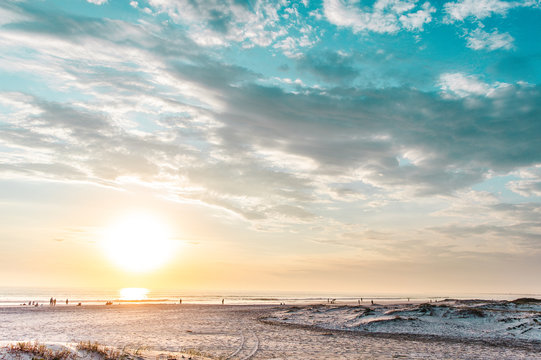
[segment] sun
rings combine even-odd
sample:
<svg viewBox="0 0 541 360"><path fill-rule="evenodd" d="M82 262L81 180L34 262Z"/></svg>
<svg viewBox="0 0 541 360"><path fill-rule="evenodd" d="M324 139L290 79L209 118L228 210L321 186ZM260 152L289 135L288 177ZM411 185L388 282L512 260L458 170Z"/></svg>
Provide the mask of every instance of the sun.
<svg viewBox="0 0 541 360"><path fill-rule="evenodd" d="M158 268L166 263L172 255L176 249L175 241L172 240L167 226L157 218L149 214L141 213L127 215L120 219L112 225L107 228L103 237L103 248L110 259L117 265L125 270L133 272L147 272Z"/></svg>

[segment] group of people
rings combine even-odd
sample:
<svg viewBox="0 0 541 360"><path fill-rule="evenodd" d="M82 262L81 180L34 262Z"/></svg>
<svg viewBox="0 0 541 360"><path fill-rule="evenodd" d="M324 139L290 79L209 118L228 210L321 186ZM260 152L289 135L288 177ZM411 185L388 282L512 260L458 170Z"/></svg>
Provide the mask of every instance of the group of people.
<svg viewBox="0 0 541 360"><path fill-rule="evenodd" d="M56 306L57 300L56 298L51 297L50 300L50 306ZM67 305L69 304L69 300L67 298L65 301L66 306Z"/></svg>
<svg viewBox="0 0 541 360"><path fill-rule="evenodd" d="M39 301L28 301L28 303L25 303L21 305L36 306L36 307L40 305L40 304L37 302ZM57 301L56 298L51 297L49 303L50 306L56 306ZM66 299L65 302L66 305L68 305L70 300ZM81 302L76 305L81 306ZM41 304L42 307L44 305L42 304Z"/></svg>
<svg viewBox="0 0 541 360"><path fill-rule="evenodd" d="M57 302L56 298L51 297L49 303L50 306L56 306L56 302ZM39 306L39 305L38 301L28 301L28 305L31 306ZM67 306L69 302L69 301L67 298L65 302ZM25 305L27 305L27 303L22 304Z"/></svg>

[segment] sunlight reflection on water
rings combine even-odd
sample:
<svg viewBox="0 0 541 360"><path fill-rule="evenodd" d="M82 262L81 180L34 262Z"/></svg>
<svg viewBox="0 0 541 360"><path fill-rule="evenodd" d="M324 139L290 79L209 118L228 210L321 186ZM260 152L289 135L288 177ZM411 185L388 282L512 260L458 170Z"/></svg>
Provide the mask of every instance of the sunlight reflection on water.
<svg viewBox="0 0 541 360"><path fill-rule="evenodd" d="M119 291L121 300L143 300L147 299L147 295L149 292L149 290L145 288L124 288Z"/></svg>

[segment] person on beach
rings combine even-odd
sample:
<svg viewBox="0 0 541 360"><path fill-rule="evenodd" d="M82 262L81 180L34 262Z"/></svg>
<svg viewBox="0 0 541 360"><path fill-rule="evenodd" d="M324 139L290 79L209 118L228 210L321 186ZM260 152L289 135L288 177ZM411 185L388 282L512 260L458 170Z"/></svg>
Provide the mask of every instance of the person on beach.
<svg viewBox="0 0 541 360"><path fill-rule="evenodd" d="M53 304L53 299L51 296L50 301L50 306L54 305Z"/></svg>
<svg viewBox="0 0 541 360"><path fill-rule="evenodd" d="M371 302L372 306L374 303L374 301L372 299Z"/></svg>
<svg viewBox="0 0 541 360"><path fill-rule="evenodd" d="M66 305L68 305L69 301L70 300L66 299Z"/></svg>
<svg viewBox="0 0 541 360"><path fill-rule="evenodd" d="M224 305L224 300L226 299L222 299L222 303L221 301L222 305Z"/></svg>
<svg viewBox="0 0 541 360"><path fill-rule="evenodd" d="M180 299L179 302L179 304L182 304L182 299Z"/></svg>

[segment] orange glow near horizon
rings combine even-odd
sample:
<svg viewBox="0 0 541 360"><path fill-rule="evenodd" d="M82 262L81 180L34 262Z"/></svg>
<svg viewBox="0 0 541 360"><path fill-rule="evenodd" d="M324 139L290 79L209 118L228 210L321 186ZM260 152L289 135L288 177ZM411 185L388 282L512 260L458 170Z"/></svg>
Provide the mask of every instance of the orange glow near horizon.
<svg viewBox="0 0 541 360"><path fill-rule="evenodd" d="M152 271L164 265L174 253L178 245L171 238L168 227L158 219L152 215L141 213L127 215L106 229L105 233L102 240L103 248L108 257L118 266L126 271L139 273Z"/></svg>

